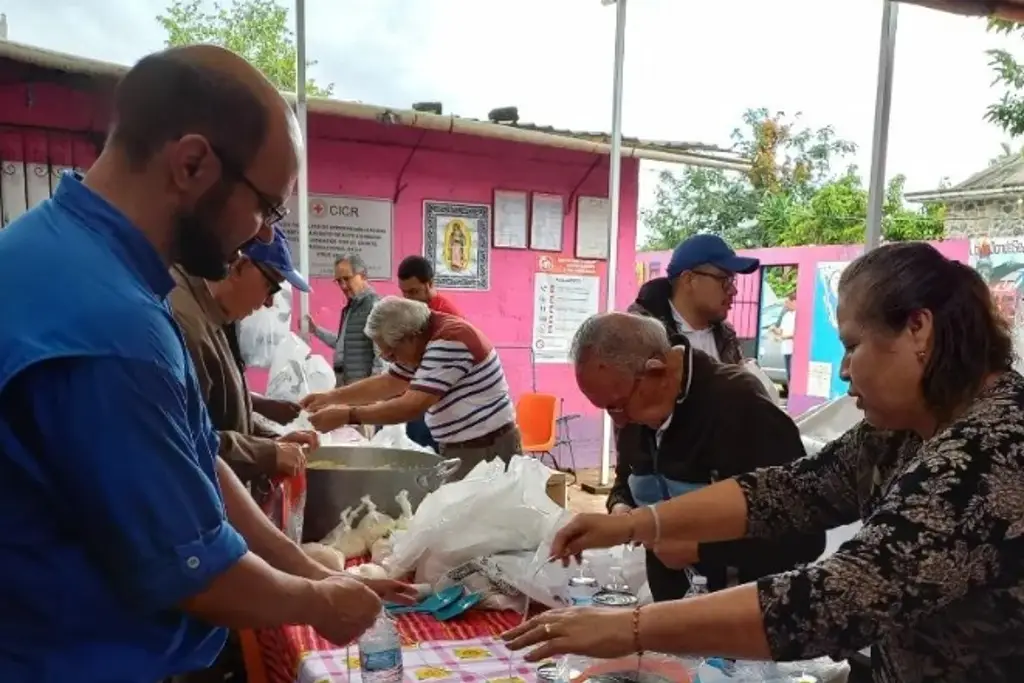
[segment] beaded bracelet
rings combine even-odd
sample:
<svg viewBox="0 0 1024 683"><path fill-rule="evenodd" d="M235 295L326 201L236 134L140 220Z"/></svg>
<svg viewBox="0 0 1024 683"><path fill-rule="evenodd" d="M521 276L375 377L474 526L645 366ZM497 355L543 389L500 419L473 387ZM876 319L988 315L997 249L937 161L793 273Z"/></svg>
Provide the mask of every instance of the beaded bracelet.
<svg viewBox="0 0 1024 683"><path fill-rule="evenodd" d="M642 656L644 651L641 644L640 629L640 618L642 606L638 605L633 611L632 625L634 646L636 652L638 656Z"/></svg>

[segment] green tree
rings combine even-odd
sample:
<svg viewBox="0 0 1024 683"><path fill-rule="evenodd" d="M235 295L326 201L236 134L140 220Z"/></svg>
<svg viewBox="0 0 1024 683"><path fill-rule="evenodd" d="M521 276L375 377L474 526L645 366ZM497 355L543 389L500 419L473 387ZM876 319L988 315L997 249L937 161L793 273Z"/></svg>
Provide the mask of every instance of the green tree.
<svg viewBox="0 0 1024 683"><path fill-rule="evenodd" d="M758 222L765 198L783 196L798 202L806 201L822 184L833 176L833 164L857 150L854 144L837 137L832 127L813 129L799 126L799 118L761 108L745 111L740 125L732 133L733 149L752 161L752 170L747 174L688 166L680 172L664 171L660 174L654 207L643 212L642 219L649 236L642 248L649 249L670 248L693 234L716 233L737 247L756 247L776 243L770 227Z"/></svg>
<svg viewBox="0 0 1024 683"><path fill-rule="evenodd" d="M864 239L868 196L855 167L847 164L841 173L835 172L856 149L854 144L837 137L831 126L814 130L796 127L797 121L779 113L772 115L764 109L746 111L743 127L733 133L735 149L753 161L749 175L688 167L680 173L662 172L653 209L645 211L642 216L649 235L644 249L669 249L693 234L714 232L737 248L859 243ZM904 201L904 176L895 176L889 183L883 208L883 238L889 240L934 239L943 235L944 207L935 205L918 209L907 208Z"/></svg>
<svg viewBox="0 0 1024 683"><path fill-rule="evenodd" d="M995 124L1012 136L1024 135L1024 64L1018 61L1010 51L1003 49L991 49L986 52L994 75L993 85L1000 85L1003 91L999 100L986 108L985 120ZM987 28L989 32L998 35L1024 38L1024 24L998 19L989 19Z"/></svg>
<svg viewBox="0 0 1024 683"><path fill-rule="evenodd" d="M203 0L174 0L157 19L167 33L166 46L178 46L201 43L220 45L235 52L260 69L275 86L290 93L296 91L296 49L294 32L289 28L287 9L273 0L233 0L229 6L214 1L211 11L205 11ZM306 86L309 96L328 97L333 93L333 83L323 87L309 79Z"/></svg>

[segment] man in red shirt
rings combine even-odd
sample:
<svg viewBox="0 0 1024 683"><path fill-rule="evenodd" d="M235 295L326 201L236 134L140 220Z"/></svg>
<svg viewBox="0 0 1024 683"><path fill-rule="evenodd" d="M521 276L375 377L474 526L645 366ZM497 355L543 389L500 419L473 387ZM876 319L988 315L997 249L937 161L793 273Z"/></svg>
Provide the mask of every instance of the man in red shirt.
<svg viewBox="0 0 1024 683"><path fill-rule="evenodd" d="M449 299L436 291L434 287L434 270L432 265L424 256L412 255L405 258L399 265L397 273L400 289L404 298L419 301L426 304L431 311L446 313L462 317L461 313ZM439 446L428 429L423 416L408 422L406 426L406 435L418 444L432 448L439 452Z"/></svg>
<svg viewBox="0 0 1024 683"><path fill-rule="evenodd" d="M422 256L413 255L407 257L400 263L397 273L400 288L404 298L419 301L426 304L433 311L447 313L462 317L461 313L449 299L436 291L434 287L434 269L430 262Z"/></svg>

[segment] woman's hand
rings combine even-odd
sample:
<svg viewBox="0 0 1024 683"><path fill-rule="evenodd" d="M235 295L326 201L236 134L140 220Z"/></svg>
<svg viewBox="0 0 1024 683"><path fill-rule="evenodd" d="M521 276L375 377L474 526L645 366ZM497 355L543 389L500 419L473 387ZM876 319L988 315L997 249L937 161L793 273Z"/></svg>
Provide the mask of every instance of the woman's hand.
<svg viewBox="0 0 1024 683"><path fill-rule="evenodd" d="M301 408L309 412L314 412L335 404L334 390L312 393L303 398L299 404Z"/></svg>
<svg viewBox="0 0 1024 683"><path fill-rule="evenodd" d="M319 433L327 433L346 425L349 424L350 414L351 410L349 406L339 405L341 406L334 406L326 407L312 413L309 417L310 422Z"/></svg>
<svg viewBox="0 0 1024 683"><path fill-rule="evenodd" d="M526 654L525 659L531 662L542 661L556 655L571 654L609 659L634 653L636 648L633 620L634 610L589 608L553 610L539 615L502 635L510 650L517 651L531 646L540 645Z"/></svg>
<svg viewBox="0 0 1024 683"><path fill-rule="evenodd" d="M633 514L608 514L586 513L577 515L555 535L551 548L551 559L561 559L566 564L570 558L579 557L583 550L598 548L607 548L633 541L635 519Z"/></svg>

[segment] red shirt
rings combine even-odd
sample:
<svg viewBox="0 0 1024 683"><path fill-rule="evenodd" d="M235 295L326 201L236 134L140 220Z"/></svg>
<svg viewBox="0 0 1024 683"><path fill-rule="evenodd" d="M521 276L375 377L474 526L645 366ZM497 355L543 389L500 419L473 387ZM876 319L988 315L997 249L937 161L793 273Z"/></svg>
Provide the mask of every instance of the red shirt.
<svg viewBox="0 0 1024 683"><path fill-rule="evenodd" d="M461 313L451 301L439 293L435 293L428 303L429 309L436 312L440 312L462 317Z"/></svg>

